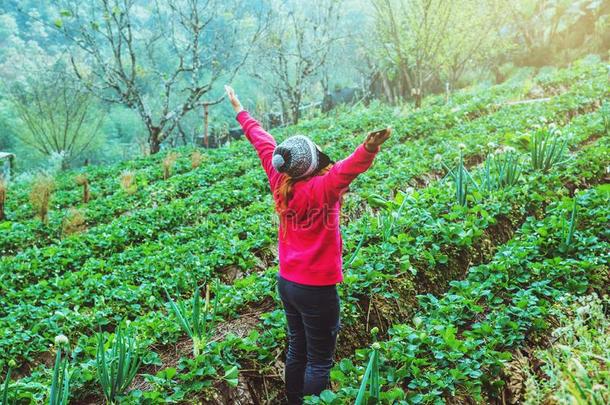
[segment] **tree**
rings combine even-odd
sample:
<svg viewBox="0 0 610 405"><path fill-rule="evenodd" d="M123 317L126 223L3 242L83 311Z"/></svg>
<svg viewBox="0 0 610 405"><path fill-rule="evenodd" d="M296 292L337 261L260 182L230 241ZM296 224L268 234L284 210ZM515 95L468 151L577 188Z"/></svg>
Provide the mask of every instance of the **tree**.
<svg viewBox="0 0 610 405"><path fill-rule="evenodd" d="M149 2L133 0L96 0L88 3L66 0L60 12L63 18L54 23L69 37L73 39L82 52L72 52L73 68L82 83L93 93L107 102L122 104L137 112L148 133L147 139L151 153L157 153L162 145L180 126L181 120L190 112L205 106L219 103L224 96L211 98L210 94L219 80L231 81L245 61L264 30L267 21L263 7L252 10L256 18L247 12L235 12L231 10L249 10L253 8L234 4L230 5L220 0L174 0Z"/></svg>
<svg viewBox="0 0 610 405"><path fill-rule="evenodd" d="M385 72L385 82L392 81L397 91L387 91L391 102L414 95L417 105L434 79L438 82L445 81L455 84L469 65L493 52L498 46L500 39L498 32L501 6L502 2L495 0L477 1L471 0L373 0L375 11L375 31L377 38L371 51L381 63L377 68ZM391 86L386 83L386 88Z"/></svg>
<svg viewBox="0 0 610 405"><path fill-rule="evenodd" d="M506 52L509 46L510 35L501 35L501 29L506 23L505 2L498 0L459 0L457 8L453 10L450 22L447 28L447 41L444 45L438 61L439 67L439 79L455 88L467 68L475 68L479 66L486 66L500 54Z"/></svg>
<svg viewBox="0 0 610 405"><path fill-rule="evenodd" d="M549 0L545 1L515 0L508 3L508 13L510 17L510 26L520 50L515 56L520 63L539 66L566 61L558 61L557 57L566 52L570 53L576 49L581 54L585 52L607 52L610 42L610 2L595 0Z"/></svg>
<svg viewBox="0 0 610 405"><path fill-rule="evenodd" d="M289 5L276 3L274 7L275 12L269 31L261 48L258 66L255 76L270 85L271 89L280 102L285 119L295 123L299 121L303 99L307 90L312 87L315 81L320 79L319 74L322 68L326 63L336 41L341 39L340 33L337 29L341 14L342 0L316 0L302 4L296 3ZM268 72L266 77L261 71Z"/></svg>
<svg viewBox="0 0 610 405"><path fill-rule="evenodd" d="M88 91L63 70L60 62L55 68L48 72L40 72L25 83L19 82L7 87L11 102L19 120L19 125L14 131L16 137L45 156L62 155L61 168L65 169L77 158L92 147L97 140L97 135L104 118L104 114L96 106L93 98Z"/></svg>

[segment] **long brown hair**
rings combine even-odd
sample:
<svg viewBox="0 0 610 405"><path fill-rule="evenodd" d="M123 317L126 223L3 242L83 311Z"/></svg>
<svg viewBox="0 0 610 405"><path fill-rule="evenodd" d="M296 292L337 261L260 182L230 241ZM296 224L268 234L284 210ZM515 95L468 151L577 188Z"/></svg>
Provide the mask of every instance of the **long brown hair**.
<svg viewBox="0 0 610 405"><path fill-rule="evenodd" d="M284 174L274 193L274 197L276 204L276 210L279 216L283 217L288 208L288 204L293 195L294 186L297 182L309 179L316 176L324 176L334 165L330 164L311 175L305 178L301 178L295 179Z"/></svg>

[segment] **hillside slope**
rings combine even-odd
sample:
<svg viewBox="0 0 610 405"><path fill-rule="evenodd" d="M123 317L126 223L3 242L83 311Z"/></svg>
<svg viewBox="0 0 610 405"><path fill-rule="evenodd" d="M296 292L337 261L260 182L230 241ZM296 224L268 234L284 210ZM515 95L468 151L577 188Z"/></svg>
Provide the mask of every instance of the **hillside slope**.
<svg viewBox="0 0 610 405"><path fill-rule="evenodd" d="M335 159L345 156L361 142L366 132L390 124L396 132L371 169L354 183L344 202L345 282L341 287L343 328L338 347L339 363L332 375L337 392L311 401L349 403L355 398L367 351L373 326L379 330L384 401L402 400L432 402L442 398L453 401L499 397L505 353L523 344L523 335L543 330L549 297L601 289L608 276L607 188L594 186L608 181L610 108L607 64L582 61L569 69L546 71L535 76L516 78L496 87L467 89L454 95L449 104L439 97L428 98L420 111L377 105L340 110L273 132L280 139L298 133L309 135ZM250 145L241 140L225 148L204 151L201 166L192 167L192 149L182 148L169 178L164 180L162 162L168 152L108 167L93 167L57 175L48 225L34 217L27 183L9 189L6 221L0 223L0 366L3 375L11 359L18 363L9 395L20 403L38 403L46 398L55 347L49 348L58 334L67 336L72 357L72 403L100 403L102 394L96 376L96 331L112 334L120 323L127 320L145 361L124 400L131 403L191 402L195 399L217 403L273 403L281 393L281 361L285 344L284 317L275 293L276 253L276 222L265 176ZM217 324L203 339L199 356L193 358L191 344L170 306L165 291L175 300L184 300L188 314L195 286L208 287L216 308L205 316ZM529 150L534 140L548 135L568 142L560 163L543 170L532 167ZM576 190L590 189L578 193L584 214L576 226L574 247L559 251L561 226ZM482 322L482 316L499 319L511 318L502 325L491 325L495 338L467 336L464 330ZM511 281L514 269L536 269L535 281L515 272L518 284L492 284L493 297L481 290L503 271ZM445 175L448 168L455 170L461 160L473 179L467 192ZM63 225L74 206L85 216L84 230L68 236ZM81 202L82 189L74 182L76 174L86 174L93 196L88 203ZM127 192L118 185L123 171L135 173L137 189ZM518 162L520 175L508 181L502 174L507 161ZM533 88L551 100L532 103L514 103L529 98ZM409 346L411 334L422 332L430 338L418 338L416 348ZM517 314L526 298L539 306ZM529 290L533 283L549 284L549 290ZM484 295L490 304L464 298ZM519 333L513 337L505 328L517 328ZM514 257L515 263L506 264L504 257ZM484 349L471 353L471 344Z"/></svg>

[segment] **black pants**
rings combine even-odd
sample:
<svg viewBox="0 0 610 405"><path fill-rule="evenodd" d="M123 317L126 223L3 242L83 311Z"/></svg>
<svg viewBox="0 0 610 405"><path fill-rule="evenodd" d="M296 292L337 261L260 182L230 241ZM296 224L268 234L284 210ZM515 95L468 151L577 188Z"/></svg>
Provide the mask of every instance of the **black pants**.
<svg viewBox="0 0 610 405"><path fill-rule="evenodd" d="M340 304L338 293L335 285L318 287L299 284L284 279L278 276L278 287L280 296L283 303L287 320L289 342L285 370L286 393L290 404L301 404L304 395L316 395L328 387L330 371L333 366L333 359L340 322L339 312Z"/></svg>

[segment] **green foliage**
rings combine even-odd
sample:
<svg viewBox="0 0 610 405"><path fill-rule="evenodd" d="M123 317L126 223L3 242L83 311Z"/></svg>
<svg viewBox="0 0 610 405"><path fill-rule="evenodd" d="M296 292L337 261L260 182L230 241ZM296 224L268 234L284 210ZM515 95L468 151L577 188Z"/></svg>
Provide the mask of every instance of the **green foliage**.
<svg viewBox="0 0 610 405"><path fill-rule="evenodd" d="M463 149L461 145L458 163L456 167L452 169L445 165L445 168L447 172L447 177L453 180L455 200L459 205L465 206L468 200L468 196L472 194L472 189L479 189L477 184L464 164Z"/></svg>
<svg viewBox="0 0 610 405"><path fill-rule="evenodd" d="M607 404L610 400L610 373L608 369L610 362L608 347L610 347L610 322L604 311L604 305L608 305L608 298L598 298L595 294L579 298L569 297L551 311L558 320L559 326L552 332L553 342L549 348L537 350L533 356L541 362L540 370L534 371L530 366L525 371L528 379L525 385L524 404L532 404L550 401L575 404Z"/></svg>
<svg viewBox="0 0 610 405"><path fill-rule="evenodd" d="M106 339L103 333L98 333L97 338L96 366L98 379L105 397L109 404L117 404L135 377L142 362L136 340L132 333L131 329L119 325L117 328L112 339Z"/></svg>
<svg viewBox="0 0 610 405"><path fill-rule="evenodd" d="M419 311L410 324L394 324L390 332L390 338L380 346L379 357L380 375L388 392L395 390L401 391L408 403L435 403L440 395L467 395L480 402L488 402L488 395L498 395L494 388L502 389L503 383L499 371L505 363L511 360L511 350L523 344L525 337L545 332L549 324L545 321L553 305L566 294L581 294L589 288L596 267L608 267L608 242L596 238L606 227L610 198L607 188L601 187L580 194L582 239L572 241L578 248L561 257L547 254L563 242L562 223L557 219L564 214L563 203L552 203L542 220L529 218L514 238L500 249L490 262L471 268L465 279L450 282L450 289L440 297L428 294L419 298ZM572 376L566 375L566 382L579 381L570 392L591 395L595 384L588 375L576 366L571 367ZM335 396L336 403L347 403L356 398L355 380L341 377L342 386ZM606 378L604 373L593 376L599 380ZM403 391L403 382L408 382L407 389ZM388 398L379 403L393 403ZM490 387L488 392L484 392L485 386Z"/></svg>
<svg viewBox="0 0 610 405"><path fill-rule="evenodd" d="M377 216L377 226L383 241L388 242L393 233L394 228L401 217L405 206L409 199L407 195L403 193L398 193L394 201L386 201L378 196L369 196L368 201L385 202L385 209L380 210Z"/></svg>
<svg viewBox="0 0 610 405"><path fill-rule="evenodd" d="M9 363L7 372L4 380L2 392L2 404L6 404L7 405L9 404L8 400L9 388L10 381L12 370L15 366L15 363L12 359Z"/></svg>
<svg viewBox="0 0 610 405"><path fill-rule="evenodd" d="M209 284L206 288L205 304L202 310L201 305L200 287L196 286L193 296L191 314L189 318L188 312L183 302L175 303L167 291L165 290L171 308L175 316L178 320L185 333L187 333L193 342L193 356L197 358L206 345L208 338L214 329L218 300L218 294L215 295L213 306L214 307L210 308L210 291Z"/></svg>
<svg viewBox="0 0 610 405"><path fill-rule="evenodd" d="M576 195L573 200L572 208L569 223L566 230L565 227L565 222L562 231L564 243L563 247L566 249L570 249L572 246L572 241L575 229L577 212L577 203L578 203Z"/></svg>
<svg viewBox="0 0 610 405"><path fill-rule="evenodd" d="M537 130L532 136L531 141L530 153L531 163L534 170L538 170L547 173L553 168L561 164L565 163L566 159L564 156L567 150L567 139L562 139L560 131L554 127Z"/></svg>
<svg viewBox="0 0 610 405"><path fill-rule="evenodd" d="M363 377L360 388L356 397L355 405L374 404L378 403L380 396L380 392L381 386L379 380L379 366L378 361L379 351L379 344L374 342L370 354L370 359ZM367 385L369 389L367 394Z"/></svg>
<svg viewBox="0 0 610 405"><path fill-rule="evenodd" d="M393 125L396 134L377 157L373 168L355 181L343 202L342 228L347 268L342 289L342 321L348 330L361 330L366 322L394 331L378 348L379 403L425 402L453 395L479 399L496 393L507 352L523 344L523 335L544 331L549 305L568 291L580 294L605 282L606 240L604 202L596 192L578 194L578 210L570 249L564 249L569 213L566 184L584 189L603 180L609 156L607 137L597 137L604 128L597 101L607 94L607 67L598 65L579 65L551 71L543 79L551 86L565 86L563 93L536 105L502 105L504 101L524 97L519 82L456 93L448 106L443 100L427 99L419 111L398 110L375 103L331 116L320 116L274 132L278 141L295 133L307 133L337 161L362 142L362 134L382 125ZM85 204L73 171L58 174L48 227L33 218L26 182L13 184L7 200L7 220L0 225L0 306L4 309L0 327L14 332L0 338L0 369L11 357L33 370L12 386L9 396L40 403L46 399L52 373L36 361L48 351L48 340L67 329L75 337L71 381L72 397L87 398L95 385L99 336L87 336L98 324L108 331L117 319L131 319L142 347L149 347L141 362L157 373L143 376L148 387L117 395L124 403L159 403L188 402L217 395L229 385L252 383L261 375L277 375L276 362L282 355L286 338L285 319L275 292L277 267L276 228L268 185L249 143L238 141L226 148L205 151L205 164L193 171L190 148L180 148L171 178L164 180L160 167L163 156L150 156L115 165L93 166L77 171L89 180L92 198ZM543 121L563 126L573 148L573 159L544 175L521 165L521 179L511 187L480 191L470 184L466 207L456 203L456 194L440 179L442 171L434 156L445 162L459 162L458 143L465 142L461 161L478 185L484 182L486 166L476 164L489 150L488 143L510 143ZM339 390L309 400L315 403L353 403L370 358L370 342L359 334L348 334L349 342L366 347L339 361L331 376ZM213 304L197 291L202 346L198 357L179 344L187 331L160 285L175 294L192 297L195 279L213 286ZM61 239L61 221L73 205L86 214L88 231ZM117 178L125 169L137 173L138 189L129 196L117 187ZM195 336L194 302L175 299L184 322ZM275 400L280 378L267 377L269 401ZM166 347L177 357L171 365L165 362ZM498 182L490 160L491 184ZM575 111L579 113L566 125L565 116ZM517 160L525 157L521 149L512 152ZM222 332L210 326L223 319ZM506 243L523 221L522 230ZM431 291L439 304L425 296Z"/></svg>
<svg viewBox="0 0 610 405"><path fill-rule="evenodd" d="M517 46L513 52L513 56L517 63L536 66L542 66L565 63L573 59L576 55L583 56L589 53L603 54L606 47L603 43L608 39L603 29L607 27L608 10L603 1L589 0L577 0L568 2L559 0L545 2L526 0L518 0L510 3L507 12L515 26L514 39Z"/></svg>
<svg viewBox="0 0 610 405"><path fill-rule="evenodd" d="M502 153L489 155L485 162L481 184L481 188L487 192L492 192L500 189L517 185L522 175L523 170L521 166L521 159L519 155L512 151Z"/></svg>
<svg viewBox="0 0 610 405"><path fill-rule="evenodd" d="M604 132L606 136L610 135L610 102L608 101L604 101L600 109L600 114L601 112L604 128Z"/></svg>
<svg viewBox="0 0 610 405"><path fill-rule="evenodd" d="M54 365L52 378L49 399L49 405L67 405L70 397L70 386L71 372L69 368L67 356L68 352L66 349L66 358L62 358L62 353L63 347L66 343L61 341L60 339L56 339L56 356Z"/></svg>

